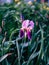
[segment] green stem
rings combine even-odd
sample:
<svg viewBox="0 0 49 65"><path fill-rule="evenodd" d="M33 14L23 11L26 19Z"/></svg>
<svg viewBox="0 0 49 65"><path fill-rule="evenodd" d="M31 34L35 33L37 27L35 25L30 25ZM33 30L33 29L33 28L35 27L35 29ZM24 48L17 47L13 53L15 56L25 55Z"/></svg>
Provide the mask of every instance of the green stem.
<svg viewBox="0 0 49 65"><path fill-rule="evenodd" d="M18 42L18 39L16 39L16 44L18 55L18 65L20 65L20 54Z"/></svg>
<svg viewBox="0 0 49 65"><path fill-rule="evenodd" d="M4 54L4 43L6 39L6 37L4 37L2 43L2 57ZM4 61L3 60L2 65L4 65Z"/></svg>

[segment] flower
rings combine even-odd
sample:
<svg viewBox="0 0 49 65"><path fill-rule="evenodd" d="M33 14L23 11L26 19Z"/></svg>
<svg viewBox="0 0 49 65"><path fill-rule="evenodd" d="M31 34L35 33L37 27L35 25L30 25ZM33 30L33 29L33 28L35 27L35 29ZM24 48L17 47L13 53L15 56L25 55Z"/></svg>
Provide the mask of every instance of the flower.
<svg viewBox="0 0 49 65"><path fill-rule="evenodd" d="M21 22L25 21L24 20L24 17L22 13L21 12L20 17Z"/></svg>
<svg viewBox="0 0 49 65"><path fill-rule="evenodd" d="M10 3L8 4L12 3L12 0L5 0L7 1L3 0L6 2L4 3Z"/></svg>
<svg viewBox="0 0 49 65"><path fill-rule="evenodd" d="M45 9L49 11L49 7L48 7Z"/></svg>
<svg viewBox="0 0 49 65"><path fill-rule="evenodd" d="M16 3L20 1L21 0L15 0Z"/></svg>
<svg viewBox="0 0 49 65"><path fill-rule="evenodd" d="M0 26L0 34L2 32L2 28Z"/></svg>
<svg viewBox="0 0 49 65"><path fill-rule="evenodd" d="M32 5L32 1L29 1L28 4L31 5Z"/></svg>
<svg viewBox="0 0 49 65"><path fill-rule="evenodd" d="M31 31L34 27L34 22L29 20L24 20L22 23L22 28L20 30L20 37L24 37L25 36L26 37L27 35L28 39L31 39Z"/></svg>

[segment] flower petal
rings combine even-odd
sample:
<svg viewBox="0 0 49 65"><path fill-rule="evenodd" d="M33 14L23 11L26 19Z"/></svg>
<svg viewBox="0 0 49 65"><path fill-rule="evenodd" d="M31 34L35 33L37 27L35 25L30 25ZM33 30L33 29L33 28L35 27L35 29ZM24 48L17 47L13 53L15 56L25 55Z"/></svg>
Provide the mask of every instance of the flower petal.
<svg viewBox="0 0 49 65"><path fill-rule="evenodd" d="M24 31L22 30L20 30L20 37L23 37L24 35Z"/></svg>
<svg viewBox="0 0 49 65"><path fill-rule="evenodd" d="M22 28L27 28L29 24L29 20L24 20L22 24Z"/></svg>
<svg viewBox="0 0 49 65"><path fill-rule="evenodd" d="M27 31L27 36L30 41L31 38L31 32L29 31Z"/></svg>
<svg viewBox="0 0 49 65"><path fill-rule="evenodd" d="M21 22L25 21L24 20L24 17L22 13L20 15Z"/></svg>
<svg viewBox="0 0 49 65"><path fill-rule="evenodd" d="M29 26L30 29L32 30L34 27L34 22L32 21L30 21Z"/></svg>

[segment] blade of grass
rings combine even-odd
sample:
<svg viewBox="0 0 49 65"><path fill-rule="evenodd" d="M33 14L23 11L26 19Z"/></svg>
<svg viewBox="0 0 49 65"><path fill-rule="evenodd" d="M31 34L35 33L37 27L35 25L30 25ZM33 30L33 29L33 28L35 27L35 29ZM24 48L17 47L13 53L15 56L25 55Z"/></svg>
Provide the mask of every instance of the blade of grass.
<svg viewBox="0 0 49 65"><path fill-rule="evenodd" d="M44 42L43 37L43 30L40 25L41 35L41 45L39 55L37 60L36 65L40 65L40 61L43 53L43 46Z"/></svg>
<svg viewBox="0 0 49 65"><path fill-rule="evenodd" d="M37 53L32 53L30 57L29 58L28 63L27 61L27 65L29 65L30 61L36 57L38 56L39 52L35 52Z"/></svg>
<svg viewBox="0 0 49 65"><path fill-rule="evenodd" d="M12 54L13 53L10 53L6 54L0 58L0 62L1 62L6 58L8 58L6 57Z"/></svg>
<svg viewBox="0 0 49 65"><path fill-rule="evenodd" d="M20 65L20 54L18 42L18 39L16 39L16 44L18 55L18 65Z"/></svg>

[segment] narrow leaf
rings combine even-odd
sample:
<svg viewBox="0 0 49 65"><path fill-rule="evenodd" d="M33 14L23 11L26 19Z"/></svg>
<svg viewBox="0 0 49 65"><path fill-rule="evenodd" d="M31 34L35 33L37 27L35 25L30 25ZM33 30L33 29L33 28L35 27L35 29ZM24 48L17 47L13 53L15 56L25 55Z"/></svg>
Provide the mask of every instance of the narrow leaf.
<svg viewBox="0 0 49 65"><path fill-rule="evenodd" d="M10 55L13 53L9 53L7 54L6 54L0 58L0 62L1 62Z"/></svg>

